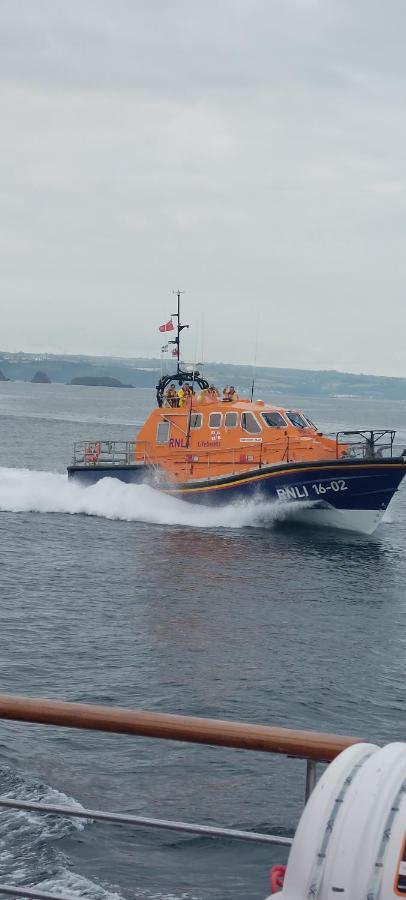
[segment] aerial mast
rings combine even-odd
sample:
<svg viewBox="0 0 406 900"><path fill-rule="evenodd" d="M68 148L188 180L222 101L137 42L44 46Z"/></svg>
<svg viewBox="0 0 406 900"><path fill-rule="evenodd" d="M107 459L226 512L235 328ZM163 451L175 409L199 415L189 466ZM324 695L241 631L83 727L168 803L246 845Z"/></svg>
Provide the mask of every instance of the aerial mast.
<svg viewBox="0 0 406 900"><path fill-rule="evenodd" d="M162 374L156 387L157 391L157 401L158 407L164 406L165 392L172 380L178 381L181 387L185 383L189 384L193 387L195 381L202 391L208 389L209 383L200 374L198 370L194 368L191 373L188 369L182 370L180 363L181 358L180 349L180 336L182 331L190 326L181 323L180 300L180 295L185 292L178 289L177 291L173 291L177 298L177 311L171 314L171 320L176 317L177 323L177 334L175 338L168 342L177 348L173 351L173 355L177 360L177 366L176 373L166 374ZM162 326L162 330L174 330L172 321L166 326Z"/></svg>
<svg viewBox="0 0 406 900"><path fill-rule="evenodd" d="M189 328L189 325L181 324L180 317L180 296L185 292L178 290L173 292L177 297L177 312L173 313L172 312L172 316L177 318L177 335L175 339L168 343L174 344L176 348L177 368L177 376L180 372L180 334L184 328Z"/></svg>

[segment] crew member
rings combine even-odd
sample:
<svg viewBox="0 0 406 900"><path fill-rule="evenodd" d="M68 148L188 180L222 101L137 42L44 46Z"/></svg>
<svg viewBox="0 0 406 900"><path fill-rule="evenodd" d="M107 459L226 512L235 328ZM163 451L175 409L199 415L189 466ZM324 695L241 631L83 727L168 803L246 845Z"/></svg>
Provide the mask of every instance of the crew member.
<svg viewBox="0 0 406 900"><path fill-rule="evenodd" d="M177 392L178 404L179 407L183 407L185 404L185 391L182 385L181 385Z"/></svg>
<svg viewBox="0 0 406 900"><path fill-rule="evenodd" d="M218 392L214 385L210 385L208 390L207 393L208 399L212 401L218 399Z"/></svg>
<svg viewBox="0 0 406 900"><path fill-rule="evenodd" d="M165 394L165 405L170 407L174 407L178 405L178 400L177 396L176 387L174 383L172 383L167 390Z"/></svg>
<svg viewBox="0 0 406 900"><path fill-rule="evenodd" d="M185 384L183 389L185 394L185 404L191 404L193 395L193 391L192 387L186 384Z"/></svg>

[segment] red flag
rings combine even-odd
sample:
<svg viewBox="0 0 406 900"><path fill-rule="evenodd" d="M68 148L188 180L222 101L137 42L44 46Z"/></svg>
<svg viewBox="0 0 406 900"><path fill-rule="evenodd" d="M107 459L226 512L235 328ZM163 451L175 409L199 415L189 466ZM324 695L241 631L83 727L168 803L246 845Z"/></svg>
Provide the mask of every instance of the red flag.
<svg viewBox="0 0 406 900"><path fill-rule="evenodd" d="M166 332L174 330L174 326L171 318L169 321L159 327L159 332Z"/></svg>

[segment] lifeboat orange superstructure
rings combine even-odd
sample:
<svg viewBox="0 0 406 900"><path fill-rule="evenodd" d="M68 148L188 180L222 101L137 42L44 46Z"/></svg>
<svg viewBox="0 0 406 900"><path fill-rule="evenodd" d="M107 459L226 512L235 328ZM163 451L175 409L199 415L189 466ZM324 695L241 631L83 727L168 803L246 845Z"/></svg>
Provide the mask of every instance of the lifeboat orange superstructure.
<svg viewBox="0 0 406 900"><path fill-rule="evenodd" d="M239 399L229 402L202 392L186 400L181 408L167 405L154 409L138 433L134 454L135 462L143 461L157 467L176 483L241 473L286 462L306 462L329 458L337 459L337 441L324 435L299 411L271 405L260 400ZM338 451L343 457L346 453L346 445L342 444Z"/></svg>

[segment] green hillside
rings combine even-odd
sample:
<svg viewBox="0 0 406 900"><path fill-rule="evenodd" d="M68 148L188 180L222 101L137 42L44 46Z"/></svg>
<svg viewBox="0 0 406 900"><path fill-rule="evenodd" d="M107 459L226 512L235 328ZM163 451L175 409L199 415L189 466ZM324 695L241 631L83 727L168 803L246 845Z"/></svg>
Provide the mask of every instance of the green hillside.
<svg viewBox="0 0 406 900"><path fill-rule="evenodd" d="M52 382L70 384L73 380L116 379L127 385L137 387L154 387L160 375L161 360L144 358L122 359L104 357L66 356L19 353L15 354L0 351L0 368L5 378L14 381L30 381L40 368ZM255 392L257 396L262 391L277 397L285 395L315 396L349 396L381 399L406 400L406 378L396 378L361 374L343 373L332 370L322 371L267 367L257 367L255 371ZM252 367L212 362L205 365L203 370L205 377L221 386L232 383L240 393L250 394L253 375ZM171 363L165 361L166 368Z"/></svg>

